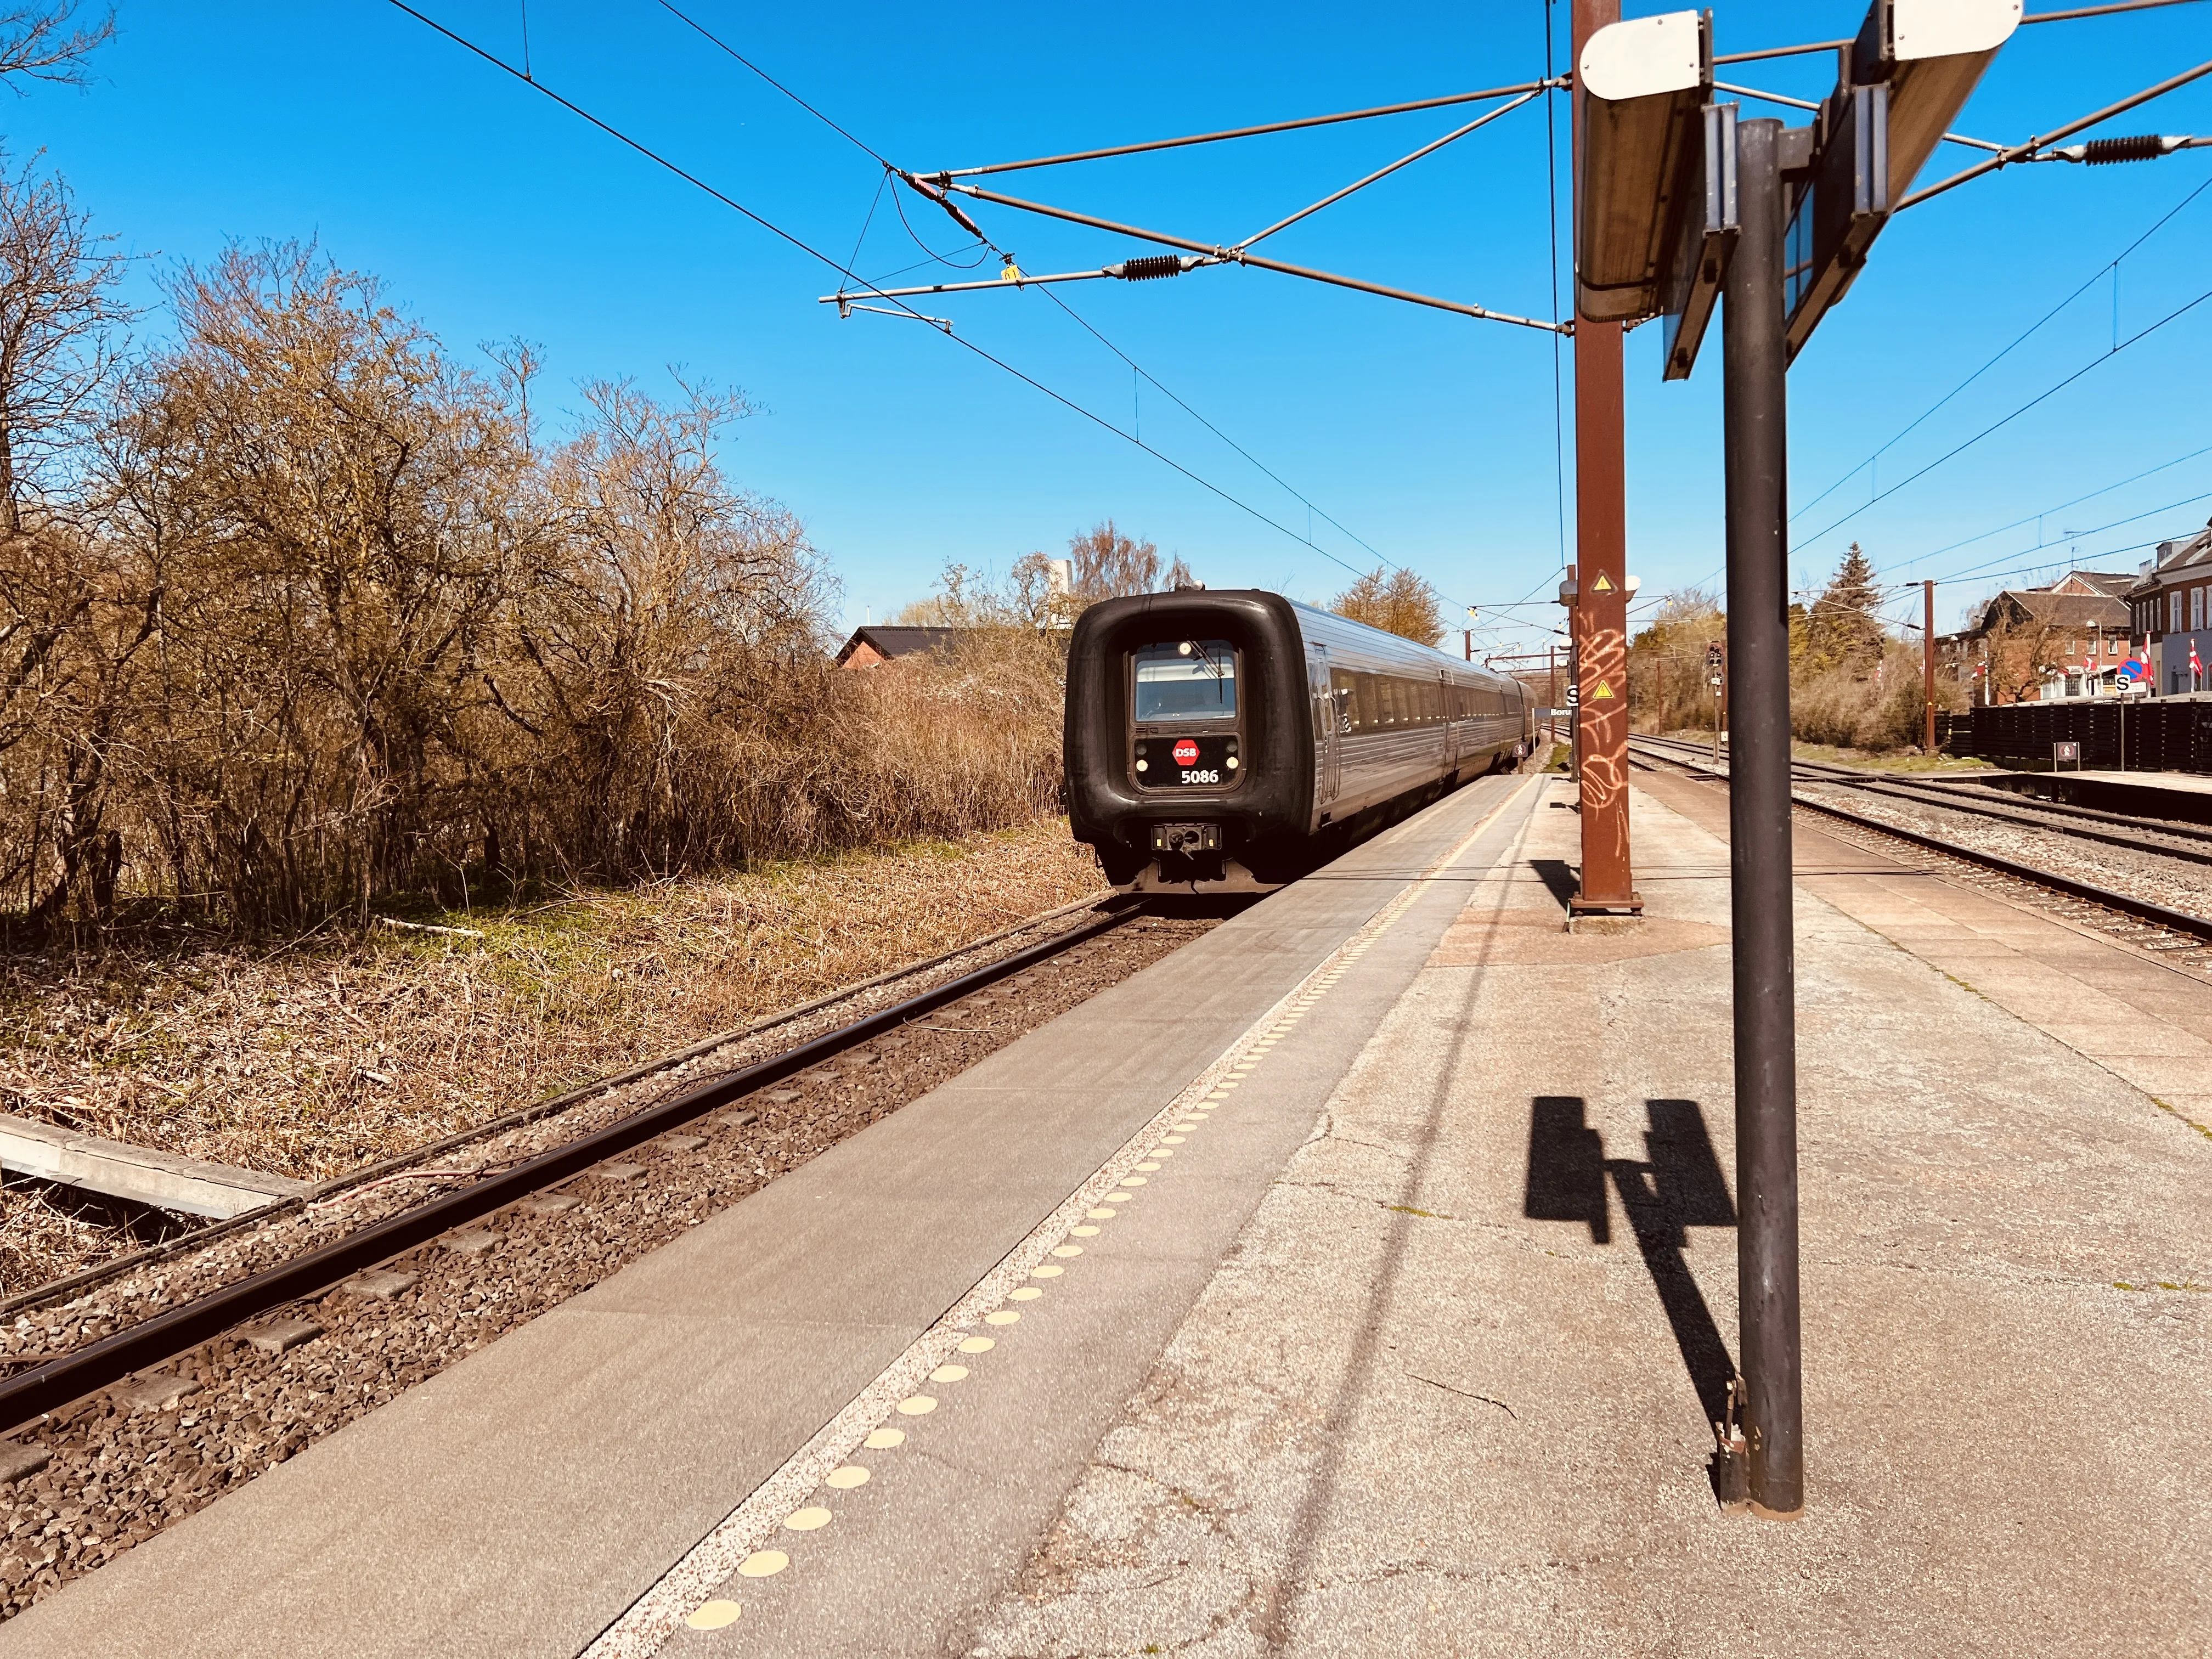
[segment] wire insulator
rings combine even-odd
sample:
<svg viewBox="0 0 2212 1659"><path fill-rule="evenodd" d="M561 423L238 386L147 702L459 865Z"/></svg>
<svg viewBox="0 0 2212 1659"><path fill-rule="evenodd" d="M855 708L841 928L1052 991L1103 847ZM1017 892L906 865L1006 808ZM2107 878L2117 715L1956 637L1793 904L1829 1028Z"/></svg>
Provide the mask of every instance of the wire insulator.
<svg viewBox="0 0 2212 1659"><path fill-rule="evenodd" d="M1172 255L1143 257L1125 261L1120 265L1119 273L1124 280L1138 282L1182 275L1183 266L1180 257Z"/></svg>
<svg viewBox="0 0 2212 1659"><path fill-rule="evenodd" d="M2089 141L2083 146L2085 163L2093 166L2157 159L2167 153L2161 135L2154 133Z"/></svg>

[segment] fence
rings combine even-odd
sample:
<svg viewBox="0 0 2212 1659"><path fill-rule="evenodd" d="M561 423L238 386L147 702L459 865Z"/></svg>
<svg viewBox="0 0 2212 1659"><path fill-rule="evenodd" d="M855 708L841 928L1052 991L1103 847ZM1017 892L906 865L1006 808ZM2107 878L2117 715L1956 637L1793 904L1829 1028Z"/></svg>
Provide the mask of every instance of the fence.
<svg viewBox="0 0 2212 1659"><path fill-rule="evenodd" d="M2212 702L2086 699L2072 702L1977 708L1966 714L1938 716L1938 745L1950 753L2027 769L2049 769L2055 743L2079 742L2081 764L2087 769L2167 770L2212 773Z"/></svg>

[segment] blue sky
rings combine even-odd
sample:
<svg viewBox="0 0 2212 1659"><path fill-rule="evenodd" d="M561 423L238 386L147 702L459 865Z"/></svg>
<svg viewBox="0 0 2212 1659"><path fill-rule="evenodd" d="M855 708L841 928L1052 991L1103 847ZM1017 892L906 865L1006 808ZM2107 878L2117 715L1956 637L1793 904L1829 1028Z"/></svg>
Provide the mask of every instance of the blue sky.
<svg viewBox="0 0 2212 1659"><path fill-rule="evenodd" d="M1304 544L1312 501L1311 541L1358 567L1381 554L1423 573L1454 601L1492 605L1546 590L1560 559L1552 337L1244 270L1061 289L1066 304L1291 489L1179 410L1042 292L993 292L925 303L969 339L1233 496L1216 494L919 323L817 306L835 273L379 0L294 4L119 0L120 39L99 56L89 90L41 88L0 109L14 150L43 149L142 269L213 255L228 240L313 237L340 264L370 271L456 349L518 334L544 347L552 384L623 374L665 389L668 363L749 392L763 409L729 440L734 476L797 511L842 580L848 623L921 595L948 560L997 571L1109 515L1218 586L1256 585L1324 599L1349 573ZM2212 288L2212 149L2134 166L2013 167L1901 215L1791 373L1796 580L1816 583L1854 538L1899 579L1960 576L1939 592L1943 623L2023 566L2131 568L2146 544L2212 518L2212 299L2115 354L2110 349ZM685 9L882 154L923 171L1497 86L1543 72L1547 15L1540 0L1359 13L1302 4L1219 4L1175 16L1124 8L842 10L689 0ZM646 0L534 0L526 10L536 77L833 257L905 283L970 275L926 262L964 240L948 218L908 195L902 225L877 162ZM1551 304L1546 125L1541 104L1522 110L1275 239L1275 257L1531 315ZM1193 237L1232 241L1461 124L1447 111L1002 177L1006 191ZM1629 340L1630 563L1650 595L1717 575L1723 526L1717 352L1689 385L1660 383L1656 328ZM2212 37L2212 7L2022 28L1956 125L2013 143L2200 62ZM1152 250L1083 228L979 208L986 230L1030 270L1079 269ZM1861 14L1846 3L1717 4L1721 52L1850 34ZM520 0L419 0L442 23L519 65L525 41ZM2100 131L2212 132L2212 77ZM1833 62L1811 57L1724 70L1764 90L1818 97ZM2078 289L2059 313L1867 467L1869 455ZM2072 385L1882 501L1871 498L2085 367ZM1540 641L1547 613L1528 610L1528 629L1480 637L1491 648ZM1922 182L1973 155L1946 146ZM2172 213L2113 272L2115 256Z"/></svg>

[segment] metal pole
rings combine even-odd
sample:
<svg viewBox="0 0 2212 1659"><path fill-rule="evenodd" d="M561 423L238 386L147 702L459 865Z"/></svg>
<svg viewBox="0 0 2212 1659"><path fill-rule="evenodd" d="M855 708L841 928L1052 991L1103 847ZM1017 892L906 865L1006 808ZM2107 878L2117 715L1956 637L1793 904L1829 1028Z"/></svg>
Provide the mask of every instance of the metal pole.
<svg viewBox="0 0 2212 1659"><path fill-rule="evenodd" d="M1932 757L1936 750L1936 703L1935 580L1929 580L1923 582L1924 611L1923 644L1923 699L1925 719L1924 752Z"/></svg>
<svg viewBox="0 0 2212 1659"><path fill-rule="evenodd" d="M1729 660L1734 693L1729 789L1741 1358L1745 1389L1752 1510L1769 1518L1791 1518L1803 1510L1795 1041L1786 498L1786 360L1784 306L1784 213L1778 159L1781 123L1761 118L1738 125L1740 240L1726 276L1723 346Z"/></svg>

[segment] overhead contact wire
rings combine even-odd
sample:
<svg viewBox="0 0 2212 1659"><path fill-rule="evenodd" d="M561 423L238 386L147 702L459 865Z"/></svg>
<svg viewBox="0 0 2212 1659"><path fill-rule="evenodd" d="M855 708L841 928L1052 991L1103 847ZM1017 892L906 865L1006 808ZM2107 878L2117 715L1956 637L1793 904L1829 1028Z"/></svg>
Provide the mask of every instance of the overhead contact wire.
<svg viewBox="0 0 2212 1659"><path fill-rule="evenodd" d="M783 242L859 285L861 292L890 301L903 314L927 322L933 319L881 290L835 259L628 134L412 7L404 0L388 0L391 4L476 57L547 97L635 153L693 185ZM1072 399L969 339L945 331L946 337L1077 415L1138 448L1206 490L1291 539L1328 556L1327 550Z"/></svg>

